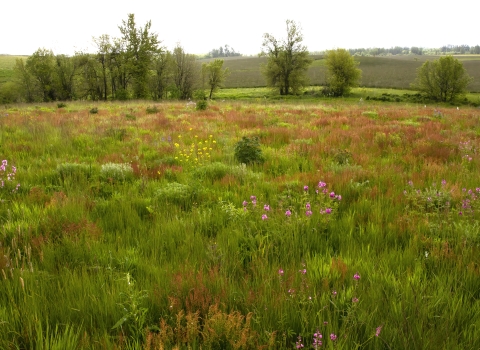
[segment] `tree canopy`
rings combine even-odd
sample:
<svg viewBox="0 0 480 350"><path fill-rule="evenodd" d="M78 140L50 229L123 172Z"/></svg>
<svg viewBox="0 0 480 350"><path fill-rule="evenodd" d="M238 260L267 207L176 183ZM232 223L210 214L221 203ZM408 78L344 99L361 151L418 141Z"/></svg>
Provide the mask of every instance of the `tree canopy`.
<svg viewBox="0 0 480 350"><path fill-rule="evenodd" d="M357 87L361 77L361 70L357 68L358 64L346 49L337 49L328 51L325 56L325 61L327 68L327 84L328 88L327 91L335 96L343 96L349 93L352 87Z"/></svg>
<svg viewBox="0 0 480 350"><path fill-rule="evenodd" d="M472 79L467 73L462 63L457 59L452 56L445 56L433 61L426 61L417 71L417 77L412 87L420 91L428 98L438 101L447 102L452 101L466 93L466 88Z"/></svg>
<svg viewBox="0 0 480 350"><path fill-rule="evenodd" d="M279 90L280 95L296 94L300 92L302 88L306 86L308 82L306 72L312 61L307 50L306 46L302 45L303 40L303 36L299 27L294 21L286 20L287 32L287 38L283 40L278 40L269 33L264 34L264 39L262 47L262 54L268 58L267 63L263 68L263 73L266 79L268 86Z"/></svg>

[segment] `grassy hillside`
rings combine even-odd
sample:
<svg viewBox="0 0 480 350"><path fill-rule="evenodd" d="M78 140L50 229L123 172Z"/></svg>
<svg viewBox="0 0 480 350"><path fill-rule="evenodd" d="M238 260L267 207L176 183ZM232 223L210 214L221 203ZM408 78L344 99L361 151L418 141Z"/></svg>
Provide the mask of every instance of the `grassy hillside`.
<svg viewBox="0 0 480 350"><path fill-rule="evenodd" d="M8 81L11 81L13 77L13 68L15 64L15 60L18 58L22 58L26 59L27 56L20 56L4 55L0 55L0 85Z"/></svg>
<svg viewBox="0 0 480 350"><path fill-rule="evenodd" d="M146 102L70 103L59 109L56 104L13 106L0 111L0 244L0 349L152 350L161 349L289 350L314 348L314 339L323 341L322 349L447 349L480 350L480 110L384 104L370 101L350 103L340 99L322 103L259 103L211 102L207 111L197 111L184 103L159 103L154 106ZM256 162L241 165L246 155Z"/></svg>

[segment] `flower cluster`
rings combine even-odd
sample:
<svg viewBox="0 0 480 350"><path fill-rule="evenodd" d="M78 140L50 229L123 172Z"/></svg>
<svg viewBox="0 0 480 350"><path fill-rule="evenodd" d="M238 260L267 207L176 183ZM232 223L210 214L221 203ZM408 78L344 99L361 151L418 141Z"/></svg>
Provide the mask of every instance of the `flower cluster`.
<svg viewBox="0 0 480 350"><path fill-rule="evenodd" d="M9 172L8 167L8 161L6 160L2 160L2 163L0 167L0 188L5 188L7 183L10 183L14 181L17 172L17 168L12 165ZM20 186L19 182L17 184L12 190L12 192L17 192Z"/></svg>
<svg viewBox="0 0 480 350"><path fill-rule="evenodd" d="M180 134L178 137L178 142L174 142L175 152L176 150L175 158L179 163L185 167L189 167L193 168L197 166L201 166L210 161L212 151L213 151L216 145L216 140L213 139L213 135L209 135L209 137L204 140L199 140L198 135L194 135L194 140L189 145L182 142L182 138Z"/></svg>
<svg viewBox="0 0 480 350"><path fill-rule="evenodd" d="M292 200L289 195L280 200L279 206L284 208L284 214L286 218L290 218L296 212L305 212L299 217L310 218L316 213L329 215L332 214L342 199L342 196L328 190L325 182L320 181L313 196L309 193L309 186L307 185L303 186L303 193L297 201ZM242 203L245 212L247 211L250 204L254 210L257 204L257 196L251 195L249 203L246 199ZM264 211L261 215L261 219L265 221L268 217L267 213L272 212L273 208L270 204L266 203L262 206ZM303 208L299 208L298 203L302 203ZM318 208L315 211L314 206Z"/></svg>

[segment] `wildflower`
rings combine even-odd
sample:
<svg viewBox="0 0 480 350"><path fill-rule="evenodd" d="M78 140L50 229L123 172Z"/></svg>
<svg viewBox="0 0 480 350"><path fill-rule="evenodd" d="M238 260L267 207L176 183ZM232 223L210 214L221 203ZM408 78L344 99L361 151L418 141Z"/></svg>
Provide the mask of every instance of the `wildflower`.
<svg viewBox="0 0 480 350"><path fill-rule="evenodd" d="M265 214L262 215L262 220L264 220L268 219L267 215Z"/></svg>
<svg viewBox="0 0 480 350"><path fill-rule="evenodd" d="M307 210L306 212L306 216L309 217L313 214L311 210Z"/></svg>
<svg viewBox="0 0 480 350"><path fill-rule="evenodd" d="M279 275L282 276L284 275L284 270L283 269L279 269L278 272Z"/></svg>
<svg viewBox="0 0 480 350"><path fill-rule="evenodd" d="M309 188L306 184L304 187L304 191L308 191Z"/></svg>
<svg viewBox="0 0 480 350"><path fill-rule="evenodd" d="M299 349L303 348L304 346L302 342L302 340L301 336L298 336L298 339L296 343L296 348Z"/></svg>
<svg viewBox="0 0 480 350"><path fill-rule="evenodd" d="M325 211L326 214L331 214L332 210L331 208L326 208Z"/></svg>
<svg viewBox="0 0 480 350"><path fill-rule="evenodd" d="M248 204L248 202L244 200L242 204L243 204L243 205L245 208Z"/></svg>
<svg viewBox="0 0 480 350"><path fill-rule="evenodd" d="M340 195L338 195L337 198L340 202L342 200L342 196Z"/></svg>
<svg viewBox="0 0 480 350"><path fill-rule="evenodd" d="M381 324L380 326L376 328L376 332L375 335L377 338L380 334L383 326Z"/></svg>
<svg viewBox="0 0 480 350"><path fill-rule="evenodd" d="M332 290L332 295L335 297L337 295L337 291L335 290L336 289Z"/></svg>
<svg viewBox="0 0 480 350"><path fill-rule="evenodd" d="M359 280L361 278L359 274L357 273L355 273L353 277L355 280Z"/></svg>
<svg viewBox="0 0 480 350"><path fill-rule="evenodd" d="M326 183L321 181L318 183L318 186L319 188L326 187Z"/></svg>
<svg viewBox="0 0 480 350"><path fill-rule="evenodd" d="M256 196L252 195L251 197L250 195L250 200L253 200L251 201L256 200Z"/></svg>
<svg viewBox="0 0 480 350"><path fill-rule="evenodd" d="M318 330L314 333L313 338L313 345L314 349L318 349L317 348L322 346L322 340L321 340L323 337L321 333Z"/></svg>
<svg viewBox="0 0 480 350"><path fill-rule="evenodd" d="M445 186L446 185L446 181L444 178L441 182L442 186Z"/></svg>
<svg viewBox="0 0 480 350"><path fill-rule="evenodd" d="M330 334L330 338L333 342L334 341L337 339L337 336L333 333Z"/></svg>
<svg viewBox="0 0 480 350"><path fill-rule="evenodd" d="M332 191L330 194L330 198L334 198L335 197L335 193Z"/></svg>
<svg viewBox="0 0 480 350"><path fill-rule="evenodd" d="M271 210L270 209L270 206L266 204L264 206L264 210L267 211Z"/></svg>
<svg viewBox="0 0 480 350"><path fill-rule="evenodd" d="M360 300L356 297L353 297L352 300L353 303L356 303Z"/></svg>
<svg viewBox="0 0 480 350"><path fill-rule="evenodd" d="M290 217L292 213L291 212L290 210L287 210L285 213L286 216L289 217Z"/></svg>
<svg viewBox="0 0 480 350"><path fill-rule="evenodd" d="M298 271L304 275L306 274L307 270L305 269L301 270Z"/></svg>
<svg viewBox="0 0 480 350"><path fill-rule="evenodd" d="M408 181L408 185L413 187L413 181L409 180L411 181Z"/></svg>
<svg viewBox="0 0 480 350"><path fill-rule="evenodd" d="M308 211L309 209L310 211L311 207L310 203L306 203L306 204L305 206Z"/></svg>

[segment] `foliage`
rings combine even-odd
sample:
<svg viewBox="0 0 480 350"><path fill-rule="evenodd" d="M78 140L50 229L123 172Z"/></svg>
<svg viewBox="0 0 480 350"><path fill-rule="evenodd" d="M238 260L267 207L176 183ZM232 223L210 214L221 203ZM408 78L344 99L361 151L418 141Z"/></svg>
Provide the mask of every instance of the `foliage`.
<svg viewBox="0 0 480 350"><path fill-rule="evenodd" d="M130 164L126 163L107 163L102 165L100 171L100 175L104 180L112 182L122 182L130 180L133 178L133 170Z"/></svg>
<svg viewBox="0 0 480 350"><path fill-rule="evenodd" d="M279 40L267 33L264 36L262 55L267 56L267 64L263 66L263 73L266 79L268 86L279 90L280 95L298 94L307 84L307 70L312 61L306 47L302 45L303 39L300 28L294 21L286 20L287 32L287 40Z"/></svg>
<svg viewBox="0 0 480 350"><path fill-rule="evenodd" d="M265 160L263 156L260 144L258 137L248 137L244 136L241 140L236 143L234 149L234 153L235 159L241 163L246 164L259 163L263 163Z"/></svg>
<svg viewBox="0 0 480 350"><path fill-rule="evenodd" d="M209 96L208 94L209 99L213 99L212 98L213 93L217 91L221 87L222 87L225 80L228 76L229 72L228 68L222 69L224 61L219 59L215 59L215 60L209 63L202 63L202 69L203 79L206 80L206 83L209 89Z"/></svg>
<svg viewBox="0 0 480 350"><path fill-rule="evenodd" d="M430 99L444 102L453 101L466 93L466 88L472 80L466 71L462 63L457 59L452 56L445 56L433 61L426 61L417 71L417 77L412 87L418 90Z"/></svg>
<svg viewBox="0 0 480 350"><path fill-rule="evenodd" d="M199 73L198 63L196 61L196 57L192 54L187 54L181 46L177 45L174 49L172 55L172 75L174 84L174 88L171 92L172 97L184 100L191 98L193 95L194 90L198 83Z"/></svg>
<svg viewBox="0 0 480 350"><path fill-rule="evenodd" d="M348 95L352 87L358 86L359 81L361 78L361 70L357 69L358 64L346 49L337 49L328 51L325 56L325 64L328 70L327 79L328 93L330 93L334 96L341 96Z"/></svg>

